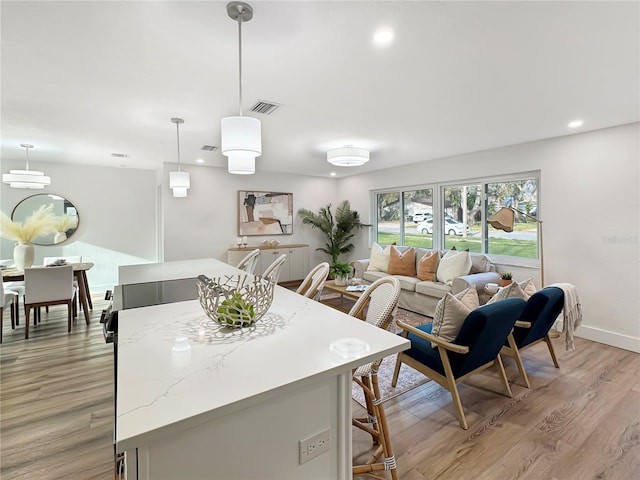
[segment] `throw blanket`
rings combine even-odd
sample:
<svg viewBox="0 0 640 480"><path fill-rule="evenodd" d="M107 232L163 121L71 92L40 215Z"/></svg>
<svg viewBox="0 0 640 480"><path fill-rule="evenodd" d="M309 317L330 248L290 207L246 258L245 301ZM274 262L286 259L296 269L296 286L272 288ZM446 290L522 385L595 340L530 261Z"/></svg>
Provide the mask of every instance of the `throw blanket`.
<svg viewBox="0 0 640 480"><path fill-rule="evenodd" d="M573 339L573 335L576 328L581 324L582 318L581 304L577 289L574 285L566 283L557 283L547 286L561 288L564 293L563 320L563 330L565 333L566 351L571 351L575 350Z"/></svg>

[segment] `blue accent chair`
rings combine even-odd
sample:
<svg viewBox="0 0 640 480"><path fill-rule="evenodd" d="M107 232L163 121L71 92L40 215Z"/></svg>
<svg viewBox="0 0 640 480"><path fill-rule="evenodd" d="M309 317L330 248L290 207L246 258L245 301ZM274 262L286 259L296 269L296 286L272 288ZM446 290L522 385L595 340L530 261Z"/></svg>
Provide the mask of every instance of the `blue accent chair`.
<svg viewBox="0 0 640 480"><path fill-rule="evenodd" d="M555 367L560 368L557 359L549 334L551 328L564 306L564 292L558 287L546 287L533 294L528 300L514 328L513 337L515 345L505 344L502 349L501 354L514 357L520 373L527 387L530 387L528 378L519 354L522 351L544 341L547 345Z"/></svg>
<svg viewBox="0 0 640 480"><path fill-rule="evenodd" d="M508 396L512 396L500 355L501 348L512 334L512 330L526 303L522 298L512 298L482 306L469 313L453 342L447 342L431 334L432 324L414 327L398 320L397 325L404 331L400 334L411 341L411 348L398 354L391 385L395 386L403 362L432 379L451 392L461 428L468 429L458 390L456 385L476 373L495 365ZM437 348L432 347L431 342L436 344Z"/></svg>

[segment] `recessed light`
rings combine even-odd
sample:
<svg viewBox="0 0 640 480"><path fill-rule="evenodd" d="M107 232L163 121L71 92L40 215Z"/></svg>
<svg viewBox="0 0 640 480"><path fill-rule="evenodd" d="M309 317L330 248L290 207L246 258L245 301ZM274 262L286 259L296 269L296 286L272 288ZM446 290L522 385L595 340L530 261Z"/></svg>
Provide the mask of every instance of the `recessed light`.
<svg viewBox="0 0 640 480"><path fill-rule="evenodd" d="M204 163L204 160L202 158L198 158L197 157L196 162L200 164Z"/></svg>
<svg viewBox="0 0 640 480"><path fill-rule="evenodd" d="M336 172L332 172L331 171L330 176L335 177L336 176Z"/></svg>
<svg viewBox="0 0 640 480"><path fill-rule="evenodd" d="M573 120L575 121L571 121L568 125L569 128L576 128L582 126L584 122L581 120Z"/></svg>
<svg viewBox="0 0 640 480"><path fill-rule="evenodd" d="M387 27L385 27L378 30L374 33L373 41L376 46L383 47L389 45L393 41L394 37L394 31Z"/></svg>

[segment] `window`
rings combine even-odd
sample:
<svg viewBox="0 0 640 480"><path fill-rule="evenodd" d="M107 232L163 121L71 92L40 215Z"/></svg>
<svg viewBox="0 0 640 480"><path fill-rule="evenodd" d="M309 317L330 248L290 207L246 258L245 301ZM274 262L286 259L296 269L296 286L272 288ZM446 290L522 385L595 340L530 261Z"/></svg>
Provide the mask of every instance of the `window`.
<svg viewBox="0 0 640 480"><path fill-rule="evenodd" d="M517 175L427 186L374 193L376 212L376 242L386 245L393 244L450 250L453 246L460 250L503 256L538 259L538 224L535 219L538 213L538 192L539 186L538 173ZM509 233L495 229L486 223L487 218L504 206L510 206L524 213L515 215L514 232ZM440 193L434 198L434 192Z"/></svg>
<svg viewBox="0 0 640 480"><path fill-rule="evenodd" d="M468 184L464 185L448 186L443 188L443 213L441 222L445 248L449 249L454 246L459 250L468 250L472 252L482 252L482 208L481 195L482 189L480 184Z"/></svg>
<svg viewBox="0 0 640 480"><path fill-rule="evenodd" d="M537 207L538 181L534 178L520 180L486 184L487 210L487 219L503 207L512 207L525 214L515 214L513 232L508 233L489 226L487 238L487 253L492 254L531 258L538 258L538 224L535 219L537 215Z"/></svg>

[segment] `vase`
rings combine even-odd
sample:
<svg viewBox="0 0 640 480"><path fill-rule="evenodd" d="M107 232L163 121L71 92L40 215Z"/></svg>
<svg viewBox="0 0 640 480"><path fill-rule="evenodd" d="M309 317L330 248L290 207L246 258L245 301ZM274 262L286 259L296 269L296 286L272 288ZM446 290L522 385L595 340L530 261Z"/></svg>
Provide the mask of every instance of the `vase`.
<svg viewBox="0 0 640 480"><path fill-rule="evenodd" d="M55 244L64 242L67 238L67 236L65 232L57 232L54 237L54 242Z"/></svg>
<svg viewBox="0 0 640 480"><path fill-rule="evenodd" d="M346 286L347 282L347 276L335 276L334 283L337 286Z"/></svg>
<svg viewBox="0 0 640 480"><path fill-rule="evenodd" d="M15 246L14 251L14 261L16 268L20 271L24 271L24 269L32 266L34 262L34 248L33 244L29 243L24 243L20 242Z"/></svg>

